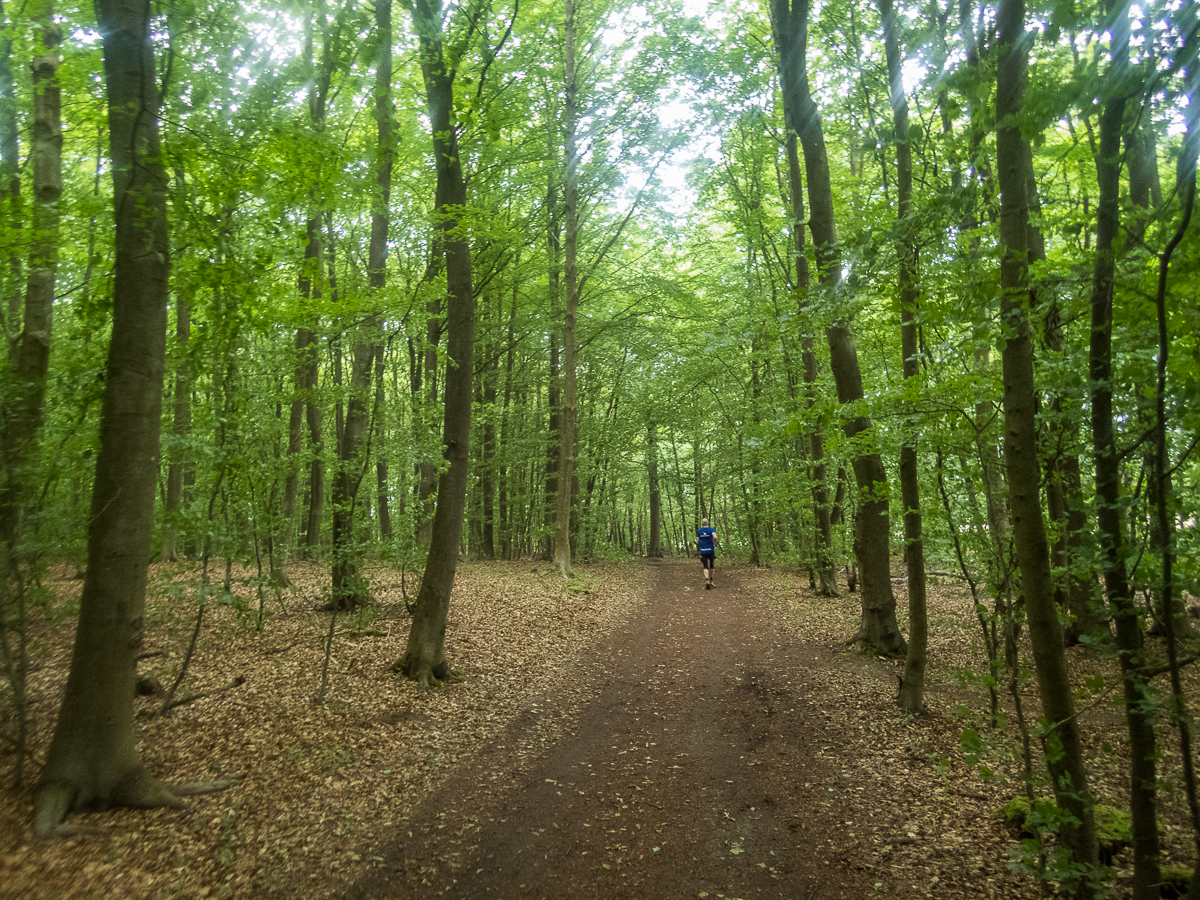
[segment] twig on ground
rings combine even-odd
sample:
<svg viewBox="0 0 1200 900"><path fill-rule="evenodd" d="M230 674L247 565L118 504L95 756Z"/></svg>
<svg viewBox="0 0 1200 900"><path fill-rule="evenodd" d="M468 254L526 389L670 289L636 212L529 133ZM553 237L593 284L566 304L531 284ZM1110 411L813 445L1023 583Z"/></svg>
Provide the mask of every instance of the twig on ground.
<svg viewBox="0 0 1200 900"><path fill-rule="evenodd" d="M242 685L246 680L245 676L239 675L226 685L212 690L189 695L184 697L172 700L164 704L163 709L159 712L165 712L180 706L188 704L198 700L217 695L226 692Z"/></svg>

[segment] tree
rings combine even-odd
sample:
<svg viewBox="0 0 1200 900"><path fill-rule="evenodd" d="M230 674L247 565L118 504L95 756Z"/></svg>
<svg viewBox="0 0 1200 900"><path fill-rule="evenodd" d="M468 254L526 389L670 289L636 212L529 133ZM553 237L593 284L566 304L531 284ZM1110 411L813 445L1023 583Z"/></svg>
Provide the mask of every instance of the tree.
<svg viewBox="0 0 1200 900"><path fill-rule="evenodd" d="M649 529L649 538L647 546L647 557L658 558L664 556L661 544L662 500L659 477L657 439L657 423L652 421L647 424L647 466L650 510Z"/></svg>
<svg viewBox="0 0 1200 900"><path fill-rule="evenodd" d="M71 666L57 724L35 795L35 829L43 834L55 831L67 812L122 806L179 806L178 797L145 770L138 752L133 726L135 669L141 638L159 445L169 267L165 189L158 134L159 97L150 35L149 8L135 0L97 0L98 27L102 38L109 123L116 250L112 336L109 349L96 470L88 532L88 563Z"/></svg>
<svg viewBox="0 0 1200 900"><path fill-rule="evenodd" d="M902 367L905 381L913 384L919 376L917 251L913 235L912 158L908 121L908 104L904 92L901 61L895 11L891 0L881 0L880 8L885 34L885 51L896 145L898 238ZM902 441L899 462L905 538L905 559L907 571L910 633L905 666L899 696L900 707L911 716L923 711L923 693L927 651L926 584L917 449L918 424L910 419L909 432Z"/></svg>
<svg viewBox="0 0 1200 900"><path fill-rule="evenodd" d="M563 244L564 306L563 310L561 388L559 400L559 445L556 478L556 500L554 561L565 579L571 571L571 539L572 480L576 443L576 421L578 409L577 367L578 355L577 320L580 296L580 282L578 268L579 220L579 176L580 158L577 144L579 77L576 55L576 0L565 0L564 49L564 112L563 139L565 172L563 198Z"/></svg>
<svg viewBox="0 0 1200 900"><path fill-rule="evenodd" d="M1112 38L1112 63L1108 81L1112 92L1106 99L1100 122L1099 152L1096 161L1099 192L1097 208L1096 250L1091 301L1091 334L1089 366L1096 489L1096 513L1101 542L1101 562L1106 594L1114 612L1128 731L1130 738L1131 815L1135 850L1133 896L1138 900L1157 896L1160 880L1158 828L1156 810L1157 781L1156 708L1144 671L1142 626L1131 593L1125 561L1128 552L1124 540L1119 457L1114 433L1112 342L1115 259L1119 239L1120 151L1129 78L1130 9L1128 3L1110 2L1107 6Z"/></svg>
<svg viewBox="0 0 1200 900"><path fill-rule="evenodd" d="M62 145L61 94L58 75L62 30L53 20L53 0L42 0L30 11L40 30L41 51L33 58L33 132L31 148L33 175L33 210L31 243L21 330L9 347L9 368L0 405L0 466L0 591L0 643L18 714L16 781L21 782L26 748L25 689L27 662L25 634L25 605L32 582L34 553L28 548L34 479L32 468L44 421L53 325L53 309L59 253L60 200L62 193ZM9 644L9 621L16 622L16 646ZM0 82L12 79L0 72ZM19 196L8 198L15 203Z"/></svg>
<svg viewBox="0 0 1200 900"><path fill-rule="evenodd" d="M886 474L869 417L860 411L864 394L853 330L847 314L842 313L825 329L838 402L848 408L842 430L854 447L853 468L861 500L855 522L854 548L862 579L862 620L856 642L886 654L902 655L907 647L897 625L890 576L890 533ZM806 55L810 3L806 0L775 0L772 6L774 20L783 23L779 30L798 73L782 82L797 93L784 101L793 112L793 122L804 153L809 203L809 225L815 248L818 279L828 302L836 303L839 293L844 292L834 216L833 191L820 113L810 92Z"/></svg>
<svg viewBox="0 0 1200 900"><path fill-rule="evenodd" d="M786 135L785 144L792 221L790 225L795 259L795 287L801 312L812 312L809 298L810 270L804 238L804 186L800 167L796 123L801 115L799 103L807 88L801 79L807 79L806 40L807 16L802 17L796 9L789 10L787 3L772 3L772 24L778 56ZM837 591L833 567L832 525L826 473L824 425L815 416L809 423L808 460L815 519L815 571L818 590L823 596L835 596ZM806 406L811 416L818 395L818 364L811 329L806 327L801 338L801 349Z"/></svg>
<svg viewBox="0 0 1200 900"><path fill-rule="evenodd" d="M370 599L366 584L359 572L360 549L355 545L354 530L359 488L367 470L368 461L363 452L370 420L369 400L372 374L383 349L375 341L381 317L370 311L355 330L350 381L350 394L344 428L338 447L339 463L333 491L333 552L332 589L334 606L342 610L366 605ZM378 303L385 284L388 234L388 203L390 198L393 158L391 85L392 71L391 0L376 0L375 6L378 59L376 71L376 96L377 146L375 194L372 207L368 268L371 303Z"/></svg>
<svg viewBox="0 0 1200 900"><path fill-rule="evenodd" d="M1027 39L1024 0L1002 0L998 9L997 125L996 154L1001 200L1001 276L1002 302L1005 451L1014 539L1044 715L1047 758L1058 803L1071 814L1063 823L1061 837L1073 867L1065 880L1080 897L1094 897L1098 855L1095 825L1078 724L1067 670L1050 566L1049 545L1042 516L1035 408L1036 400L1030 318L1031 297L1028 267L1028 207L1024 140L1020 127L1026 72Z"/></svg>
<svg viewBox="0 0 1200 900"><path fill-rule="evenodd" d="M430 548L405 652L392 669L426 687L439 684L452 674L444 652L445 629L464 518L468 473L473 371L474 307L471 254L465 219L467 197L454 114L454 81L457 71L445 61L442 13L439 0L413 0L409 8L419 43L437 177L435 210L447 281L446 325L447 331L447 365L444 396L443 453L448 466L439 476Z"/></svg>

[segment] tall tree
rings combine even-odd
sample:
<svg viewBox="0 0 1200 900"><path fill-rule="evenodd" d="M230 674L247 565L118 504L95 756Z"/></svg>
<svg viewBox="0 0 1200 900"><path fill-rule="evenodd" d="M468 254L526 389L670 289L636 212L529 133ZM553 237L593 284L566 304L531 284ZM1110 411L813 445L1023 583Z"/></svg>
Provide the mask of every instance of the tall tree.
<svg viewBox="0 0 1200 900"><path fill-rule="evenodd" d="M191 330L191 311L187 297L181 294L175 297L175 351L177 355L172 394L172 424L171 435L181 443L190 435L192 414L190 367L187 356ZM184 506L187 481L194 479L194 473L186 458L186 454L180 453L177 458L169 457L164 510L167 519L163 531L161 557L167 561L175 561L179 555L180 519Z"/></svg>
<svg viewBox="0 0 1200 900"><path fill-rule="evenodd" d="M164 362L169 259L165 189L158 130L159 96L150 30L150 8L139 0L96 0L96 11L102 40L109 126L116 251L112 328L100 425L100 442L88 530L88 560L72 661L55 731L37 789L34 826L39 833L53 832L68 812L122 806L178 805L178 797L144 770L133 728L135 667L143 632L143 614L157 469Z"/></svg>
<svg viewBox="0 0 1200 900"><path fill-rule="evenodd" d="M1002 298L1005 453L1014 541L1046 727L1047 757L1057 801L1071 816L1063 822L1061 836L1073 866L1065 881L1081 898L1095 896L1098 851L1093 809L1064 651L1049 557L1049 545L1042 515L1036 417L1037 392L1034 380L1028 261L1028 205L1024 139L1021 128L1028 50L1024 0L1001 0L998 10L997 124L996 155L1001 201L1001 278Z"/></svg>
<svg viewBox="0 0 1200 900"><path fill-rule="evenodd" d="M3 33L0 37L0 199L2 218L0 224L9 232L5 241L6 260L2 261L3 270L0 274L0 306L7 337L10 341L19 333L21 314L21 283L22 263L18 230L22 227L24 214L22 203L19 152L20 154L17 93L12 68L13 38L17 30L0 2L0 18L3 22Z"/></svg>
<svg viewBox="0 0 1200 900"><path fill-rule="evenodd" d="M364 449L370 418L371 377L382 351L377 342L380 317L376 311L366 313L354 331L349 400L342 437L339 443L339 463L333 491L333 554L332 585L333 602L340 610L366 605L370 599L367 586L359 571L362 551L355 545L354 531L359 488L366 472L368 462ZM377 124L376 176L371 218L371 230L368 261L369 303L378 304L385 283L389 221L388 212L394 155L391 100L392 54L391 0L375 0L375 38L377 42L375 113Z"/></svg>
<svg viewBox="0 0 1200 900"><path fill-rule="evenodd" d="M1128 2L1107 3L1108 23L1112 43L1109 90L1100 119L1099 152L1096 160L1098 185L1096 248L1091 301L1091 331L1089 366L1096 491L1096 510L1105 591L1114 614L1130 747L1130 796L1134 851L1133 896L1138 900L1147 900L1158 893L1160 879L1158 827L1156 813L1157 779L1155 724L1155 704L1146 676L1141 621L1131 592L1125 560L1128 554L1124 536L1119 455L1114 430L1112 341L1114 284L1119 235L1121 143L1130 73L1129 49L1130 11Z"/></svg>
<svg viewBox="0 0 1200 900"><path fill-rule="evenodd" d="M801 348L805 403L810 416L807 452L815 521L815 571L818 591L825 596L837 595L832 534L832 512L827 481L824 424L813 413L819 394L819 369L812 329L805 327L801 339ZM794 57L803 50L793 35L777 35L776 44L779 49L781 82L789 85L784 89L786 134L785 149L788 166L789 199L791 206L791 231L795 256L795 281L801 312L810 311L809 299L810 270L805 243L805 219L804 188L799 159L798 138L794 124L798 113L793 107L801 89L791 81L805 70ZM794 29L800 23L793 17L783 24Z"/></svg>
<svg viewBox="0 0 1200 900"><path fill-rule="evenodd" d="M564 113L563 136L565 174L563 199L564 263L561 390L559 409L559 452L558 456L554 552L554 561L565 578L571 571L571 532L572 486L578 405L577 366L578 355L577 320L579 301L578 251L579 239L579 154L577 145L579 78L576 54L576 0L565 0L564 45Z"/></svg>
<svg viewBox="0 0 1200 900"><path fill-rule="evenodd" d="M662 500L659 475L658 458L657 423L652 421L647 424L647 463L649 498L649 536L647 548L647 557L658 558L664 556L661 541L662 515Z"/></svg>
<svg viewBox="0 0 1200 900"><path fill-rule="evenodd" d="M409 8L419 45L437 180L435 208L447 282L446 322L447 334L447 361L444 398L443 455L448 465L439 476L430 547L406 648L392 669L425 686L436 685L452 674L444 650L445 629L464 519L468 473L473 371L474 303L472 261L465 219L467 195L454 112L454 82L457 70L447 65L444 50L442 11L439 0L413 0Z"/></svg>
<svg viewBox="0 0 1200 900"><path fill-rule="evenodd" d="M893 112L897 178L897 251L899 271L902 369L906 382L915 384L920 372L917 314L920 294L917 279L917 246L914 234L913 175L912 150L909 135L909 111L903 83L901 54L896 15L892 0L880 0L879 9L883 21L890 104ZM909 641L899 697L901 708L911 716L923 711L923 693L927 653L926 583L917 451L918 422L910 420L900 446L899 469L903 507L909 614Z"/></svg>
<svg viewBox="0 0 1200 900"><path fill-rule="evenodd" d="M855 524L854 547L862 580L862 617L857 643L897 657L906 652L906 643L897 626L890 576L890 517L886 475L869 416L857 411L845 416L843 431L854 447L853 467L860 498ZM815 249L819 284L832 300L843 290L841 254L837 242L832 184L821 116L810 90L806 55L810 0L773 0L772 9L778 36L788 44L786 51L797 71L793 77L782 80L786 90L795 90L795 96L785 99L804 153L809 205L809 226ZM853 331L848 315L843 313L825 329L838 401L846 407L865 398Z"/></svg>
<svg viewBox="0 0 1200 900"><path fill-rule="evenodd" d="M61 27L53 21L53 0L39 0L30 11L39 31L40 52L33 58L33 132L30 146L33 172L32 230L23 315L19 332L9 346L9 366L0 407L0 583L4 598L0 600L0 649L10 681L17 710L16 782L22 781L26 746L25 689L28 662L24 629L25 601L32 582L34 555L27 546L34 481L31 468L43 428L51 347L53 310L59 254L60 201L62 193L62 131L59 74ZM16 647L9 643L9 623L16 623ZM0 142L8 140L0 126Z"/></svg>

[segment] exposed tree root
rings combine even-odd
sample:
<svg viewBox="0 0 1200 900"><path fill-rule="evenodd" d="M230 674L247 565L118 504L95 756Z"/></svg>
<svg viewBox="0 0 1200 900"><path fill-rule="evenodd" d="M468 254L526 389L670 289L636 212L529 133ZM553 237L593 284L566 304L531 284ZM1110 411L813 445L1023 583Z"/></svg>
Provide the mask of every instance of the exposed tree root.
<svg viewBox="0 0 1200 900"><path fill-rule="evenodd" d="M420 666L414 663L407 654L392 665L392 672L416 682L423 689L437 688L447 684L459 683L464 680L464 676L459 672L451 669L446 659L432 666Z"/></svg>
<svg viewBox="0 0 1200 900"><path fill-rule="evenodd" d="M169 789L178 797L184 797L197 796L220 792L227 789L233 785L234 780L229 779L173 785Z"/></svg>
<svg viewBox="0 0 1200 900"><path fill-rule="evenodd" d="M905 659L906 653L906 648L895 650L888 650L873 642L859 636L850 641L860 654L895 660L901 660Z"/></svg>
<svg viewBox="0 0 1200 900"><path fill-rule="evenodd" d="M55 837L66 837L82 834L104 833L102 829L84 826L70 826L65 824L66 815L76 811L99 811L116 807L135 808L184 808L185 804L176 791L143 772L139 772L124 785L115 790L107 797L95 797L80 803L80 786L70 780L60 780L41 784L37 791L34 807L34 831L38 836Z"/></svg>
<svg viewBox="0 0 1200 900"><path fill-rule="evenodd" d="M62 833L63 823L72 805L76 792L75 786L64 781L41 785L37 791L34 813L34 829L36 834L42 836L68 836Z"/></svg>

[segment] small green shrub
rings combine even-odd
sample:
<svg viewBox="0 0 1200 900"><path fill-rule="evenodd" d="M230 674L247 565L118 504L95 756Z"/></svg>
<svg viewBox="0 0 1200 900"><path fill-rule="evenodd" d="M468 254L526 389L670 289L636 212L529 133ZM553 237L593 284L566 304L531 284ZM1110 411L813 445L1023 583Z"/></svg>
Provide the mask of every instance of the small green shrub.
<svg viewBox="0 0 1200 900"><path fill-rule="evenodd" d="M1182 866L1164 865L1161 870L1161 877L1160 896L1169 900L1181 900L1187 896L1193 874L1191 868Z"/></svg>
<svg viewBox="0 0 1200 900"><path fill-rule="evenodd" d="M1132 820L1129 812L1106 804L1097 804L1094 811L1097 834L1102 862L1110 866L1114 857L1132 842Z"/></svg>
<svg viewBox="0 0 1200 900"><path fill-rule="evenodd" d="M997 811L996 817L1015 838L1022 839L1038 838L1036 824L1048 824L1056 822L1061 818L1061 812L1054 802L1038 800L1032 807L1027 797L1019 795L1011 799ZM1094 808L1094 813L1101 860L1105 865L1110 865L1117 854L1132 842L1132 824L1130 812L1107 804L1097 804ZM1040 822L1031 820L1031 813L1036 810L1039 815Z"/></svg>
<svg viewBox="0 0 1200 900"><path fill-rule="evenodd" d="M1025 796L1019 795L1011 799L998 810L995 816L1014 837L1034 837L1033 833L1027 830L1027 821L1031 808L1030 800Z"/></svg>

